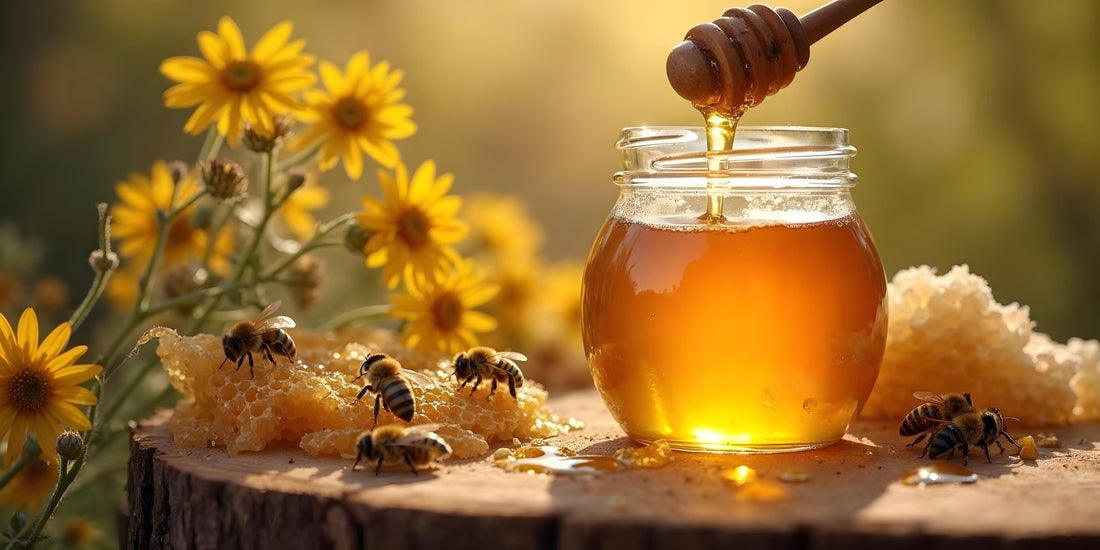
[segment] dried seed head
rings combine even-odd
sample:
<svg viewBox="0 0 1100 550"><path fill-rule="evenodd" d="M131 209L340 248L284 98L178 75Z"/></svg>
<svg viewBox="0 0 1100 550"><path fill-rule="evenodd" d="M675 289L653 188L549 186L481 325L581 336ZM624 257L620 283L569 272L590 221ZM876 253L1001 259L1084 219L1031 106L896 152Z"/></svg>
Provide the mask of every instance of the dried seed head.
<svg viewBox="0 0 1100 550"><path fill-rule="evenodd" d="M350 223L346 231L344 237L344 243L346 248L353 253L363 254L365 246L369 240L371 235L371 231L361 226L357 223Z"/></svg>
<svg viewBox="0 0 1100 550"><path fill-rule="evenodd" d="M169 300L192 293L205 287L207 280L207 272L201 268L196 268L190 265L181 265L165 270L160 279L161 283L161 289L166 299ZM195 304L183 304L178 309L183 313L189 313L193 308Z"/></svg>
<svg viewBox="0 0 1100 550"><path fill-rule="evenodd" d="M249 150L259 153L268 153L281 146L283 141L292 134L292 127L291 120L287 117L279 115L273 118L273 130L269 133L250 124L246 124L242 139L243 143Z"/></svg>
<svg viewBox="0 0 1100 550"><path fill-rule="evenodd" d="M96 273L110 273L115 271L118 267L120 261L118 255L112 251L108 251L105 255L102 250L96 249L89 255L89 263Z"/></svg>
<svg viewBox="0 0 1100 550"><path fill-rule="evenodd" d="M213 198L228 199L243 196L246 192L248 183L243 168L235 162L222 158L216 158L203 164L202 175L206 190Z"/></svg>
<svg viewBox="0 0 1100 550"><path fill-rule="evenodd" d="M70 461L79 459L85 453L85 443L80 434L74 431L67 431L60 434L56 440L56 449L60 457Z"/></svg>
<svg viewBox="0 0 1100 550"><path fill-rule="evenodd" d="M321 286L325 277L325 268L323 262L316 257L308 254L302 256L296 260L289 270L287 283L300 309L308 309L315 303L319 295Z"/></svg>

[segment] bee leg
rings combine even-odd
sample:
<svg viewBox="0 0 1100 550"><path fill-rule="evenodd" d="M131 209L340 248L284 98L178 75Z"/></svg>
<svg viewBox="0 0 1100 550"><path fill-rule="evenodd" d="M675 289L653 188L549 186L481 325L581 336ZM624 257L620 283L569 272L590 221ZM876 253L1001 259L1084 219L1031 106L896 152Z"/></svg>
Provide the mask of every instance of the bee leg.
<svg viewBox="0 0 1100 550"><path fill-rule="evenodd" d="M961 446L964 460L964 466L968 465L969 446L967 443L963 442Z"/></svg>
<svg viewBox="0 0 1100 550"><path fill-rule="evenodd" d="M261 349L263 352L266 358L270 361L272 365L277 365L270 348L268 344L265 343L261 345Z"/></svg>
<svg viewBox="0 0 1100 550"><path fill-rule="evenodd" d="M994 442L1000 450L1000 454L1004 454L1005 450L1005 449L999 441L998 439L995 439Z"/></svg>
<svg viewBox="0 0 1100 550"><path fill-rule="evenodd" d="M1022 446L1010 436L1006 431L1002 430L999 434L1004 437L1019 450L1022 450Z"/></svg>
<svg viewBox="0 0 1100 550"><path fill-rule="evenodd" d="M357 453L357 457L355 463L353 464L352 471L354 471L357 467L359 463L363 456L364 455L360 452L361 453Z"/></svg>
<svg viewBox="0 0 1100 550"><path fill-rule="evenodd" d="M483 378L479 375L477 375L474 383L471 390L470 394L471 396L475 393L479 386Z"/></svg>
<svg viewBox="0 0 1100 550"><path fill-rule="evenodd" d="M365 394L369 391L373 391L371 387L369 385L365 387L361 389L361 390L357 395L356 400L358 401L362 399Z"/></svg>
<svg viewBox="0 0 1100 550"><path fill-rule="evenodd" d="M249 364L250 370L249 369L251 379L254 379L254 367L253 358L251 353L250 351L247 356Z"/></svg>
<svg viewBox="0 0 1100 550"><path fill-rule="evenodd" d="M472 380L473 380L474 376L471 375L471 376L465 379L456 391L456 392L461 390L462 389Z"/></svg>
<svg viewBox="0 0 1100 550"><path fill-rule="evenodd" d="M375 474L377 477L380 473L381 468L382 469L384 457L380 456L378 460L377 465L375 469Z"/></svg>
<svg viewBox="0 0 1100 550"><path fill-rule="evenodd" d="M933 438L929 438L928 443L925 445L919 458L923 458L928 452L934 440Z"/></svg>
<svg viewBox="0 0 1100 550"><path fill-rule="evenodd" d="M487 397L487 401L491 401L491 399L495 392L498 384L496 379L495 377L491 379L491 389Z"/></svg>
<svg viewBox="0 0 1100 550"><path fill-rule="evenodd" d="M376 397L374 409L374 427L376 427L378 423L379 407L380 402L381 398L381 394L377 394Z"/></svg>
<svg viewBox="0 0 1100 550"><path fill-rule="evenodd" d="M410 468L413 474L418 476L419 474L409 454L405 452L404 459L406 463Z"/></svg>
<svg viewBox="0 0 1100 550"><path fill-rule="evenodd" d="M921 433L914 441L906 445L906 447L913 447L919 443L924 439L927 434L927 432L923 433Z"/></svg>
<svg viewBox="0 0 1100 550"><path fill-rule="evenodd" d="M508 379L509 391L512 397L518 399L517 395L516 388L515 378L509 377Z"/></svg>

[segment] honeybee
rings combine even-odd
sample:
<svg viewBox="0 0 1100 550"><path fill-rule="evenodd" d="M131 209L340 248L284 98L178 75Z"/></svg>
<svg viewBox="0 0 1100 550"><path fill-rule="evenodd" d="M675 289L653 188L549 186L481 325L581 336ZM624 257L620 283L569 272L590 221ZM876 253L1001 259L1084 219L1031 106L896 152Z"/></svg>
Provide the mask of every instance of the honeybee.
<svg viewBox="0 0 1100 550"><path fill-rule="evenodd" d="M918 391L913 394L914 397L925 402L915 408L904 418L899 431L900 436L920 435L906 446L911 447L922 441L925 437L930 435L934 436L942 427L941 421L949 421L961 414L974 411L971 395L967 393L950 393L941 395L930 391Z"/></svg>
<svg viewBox="0 0 1100 550"><path fill-rule="evenodd" d="M990 443L995 443L1003 454L1005 450L998 438L1004 437L1019 449L1023 448L1003 429L1005 419L1019 420L1013 417L1004 417L998 408L988 408L980 412L972 411L957 416L938 432L925 450L931 459L935 459L946 454L949 459L957 449L961 449L964 459L964 465L968 463L969 445L981 446L987 457L987 461L993 463L988 448Z"/></svg>
<svg viewBox="0 0 1100 550"><path fill-rule="evenodd" d="M356 399L361 400L368 391L376 393L374 412L374 426L377 426L380 404L397 417L407 422L412 420L416 409L415 400L410 381L415 381L422 385L431 385L430 379L422 374L403 369L400 363L392 357L383 353L373 353L363 360L358 376L353 381L366 377L367 384L358 394Z"/></svg>
<svg viewBox="0 0 1100 550"><path fill-rule="evenodd" d="M452 361L456 378L463 381L458 390L460 390L473 380L471 395L476 391L483 378L488 378L492 381L489 395L490 399L495 392L498 382L507 382L511 396L517 397L516 388L522 387L524 380L522 372L514 361L526 361L527 357L520 353L508 351L498 352L492 348L484 346L477 346L456 354Z"/></svg>
<svg viewBox="0 0 1100 550"><path fill-rule="evenodd" d="M362 433L357 442L357 457L352 469L354 470L362 459L372 462L377 461L375 472L377 476L384 464L397 464L403 462L408 465L413 473L418 475L417 469L429 466L436 460L448 457L453 451L443 438L433 431L438 428L439 424L411 426L407 428L396 424L388 424Z"/></svg>
<svg viewBox="0 0 1100 550"><path fill-rule="evenodd" d="M255 320L238 322L222 337L222 344L226 358L219 366L219 370L228 361L236 361L238 371L246 357L249 361L250 377L254 378L252 352L260 351L274 366L276 362L273 353L285 356L292 362L296 357L296 348L292 339L283 329L296 327L294 320L286 316L272 316L281 304L281 300L277 300L265 308Z"/></svg>

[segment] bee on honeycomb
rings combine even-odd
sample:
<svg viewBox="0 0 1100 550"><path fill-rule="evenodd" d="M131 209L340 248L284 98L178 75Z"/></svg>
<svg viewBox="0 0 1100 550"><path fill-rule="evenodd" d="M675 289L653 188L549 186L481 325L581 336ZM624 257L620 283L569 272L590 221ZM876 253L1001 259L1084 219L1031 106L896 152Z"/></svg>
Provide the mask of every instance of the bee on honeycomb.
<svg viewBox="0 0 1100 550"><path fill-rule="evenodd" d="M391 355L407 368L425 374L433 383L417 390L418 408L410 424L441 424L437 431L452 447L454 459L484 455L493 441L529 440L562 434L579 425L576 420L559 418L546 407L548 394L537 382L518 387L515 399L503 392L488 399L455 393L446 359L411 350L397 343L391 334L381 331L333 333L291 330L300 358L297 364L282 363L256 372L254 380L233 370L216 368L225 357L217 335L180 336L170 330L162 332L157 352L173 386L183 395L168 426L176 443L191 447L224 446L232 456L243 451L259 451L274 443L291 442L313 455L335 455L354 459L357 436L374 422L374 408L355 400L361 385L354 381L364 356L378 351ZM379 424L398 421L389 411L381 411Z"/></svg>

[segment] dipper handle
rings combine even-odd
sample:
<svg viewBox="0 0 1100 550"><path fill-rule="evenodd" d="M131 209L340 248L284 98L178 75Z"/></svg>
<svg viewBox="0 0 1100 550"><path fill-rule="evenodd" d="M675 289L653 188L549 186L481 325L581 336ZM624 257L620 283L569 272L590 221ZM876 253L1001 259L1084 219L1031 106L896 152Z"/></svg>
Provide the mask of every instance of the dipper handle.
<svg viewBox="0 0 1100 550"><path fill-rule="evenodd" d="M809 58L809 46L882 0L835 0L799 18L789 9L756 4L743 8L731 8L713 22L697 25L689 30L684 41L671 51L666 62L666 71L671 85L676 92L703 112L715 111L727 117L736 117L746 108L756 104L790 84L796 72L805 66Z"/></svg>

